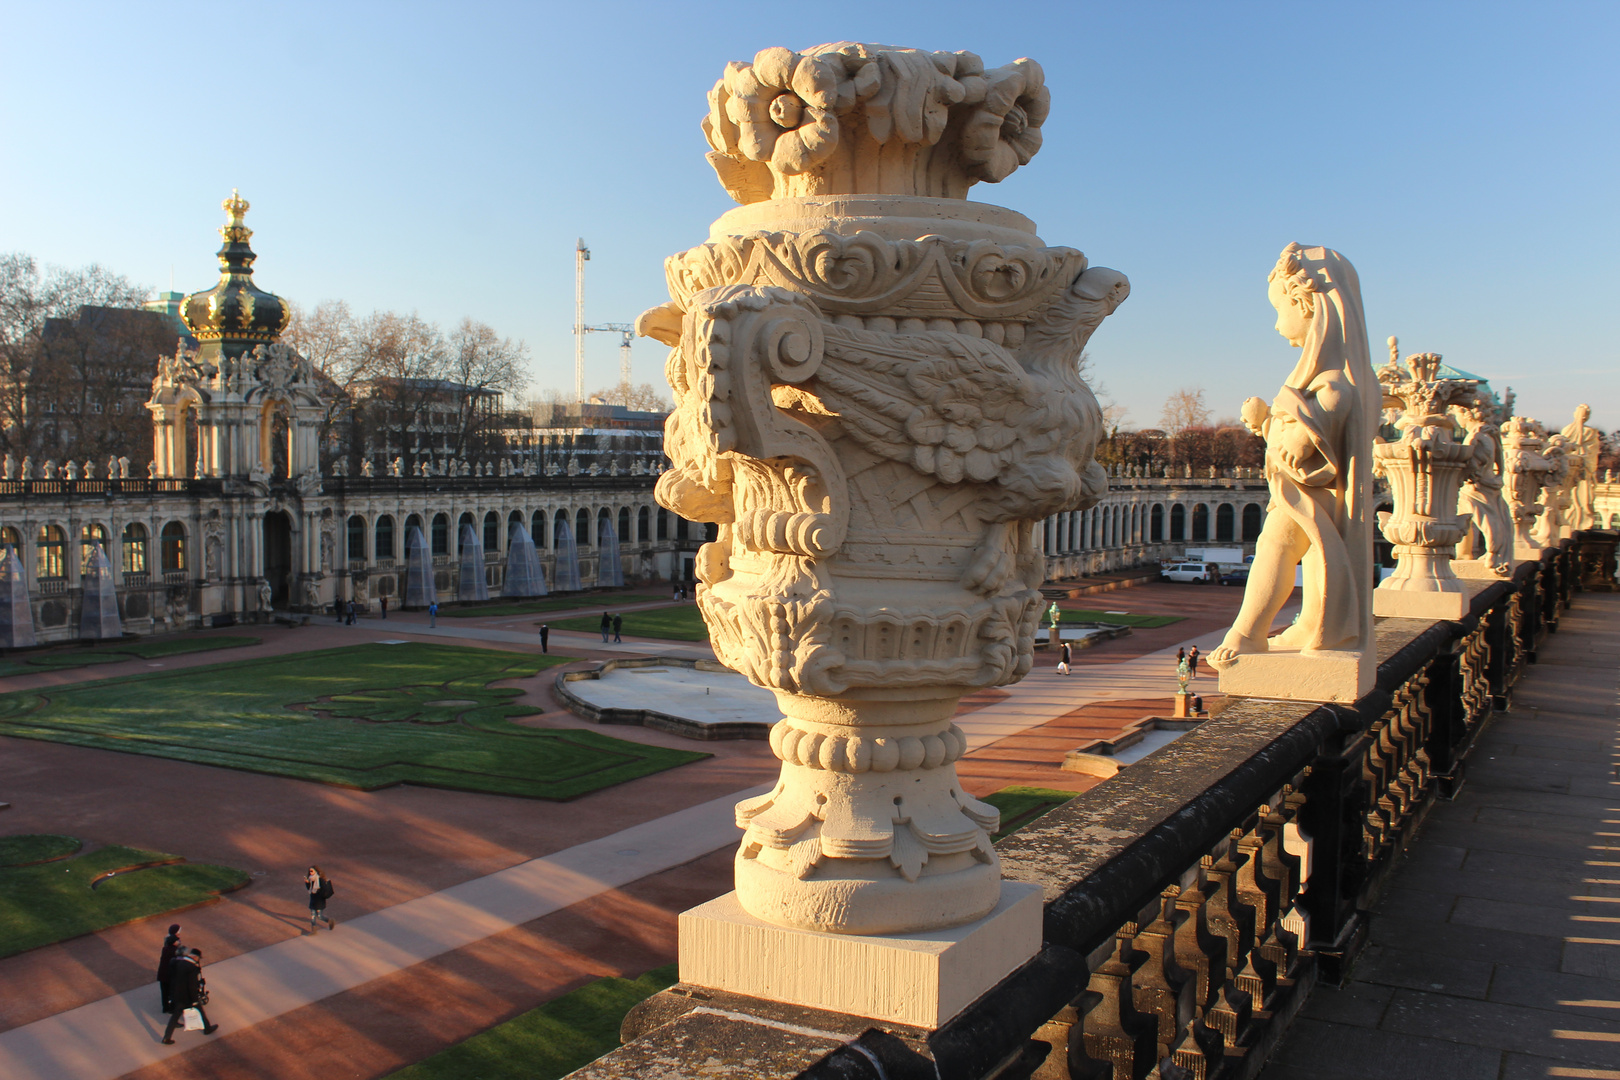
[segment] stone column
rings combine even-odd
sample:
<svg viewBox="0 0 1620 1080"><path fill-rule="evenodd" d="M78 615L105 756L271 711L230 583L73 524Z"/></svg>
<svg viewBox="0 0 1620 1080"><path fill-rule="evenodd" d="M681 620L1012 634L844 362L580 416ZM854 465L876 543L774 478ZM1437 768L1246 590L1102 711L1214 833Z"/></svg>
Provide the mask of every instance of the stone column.
<svg viewBox="0 0 1620 1080"><path fill-rule="evenodd" d="M967 741L951 720L962 694L1019 680L1031 667L1044 563L1034 530L1044 518L1098 501L1107 484L1093 457L1102 415L1075 362L1087 339L1129 291L1123 275L1089 265L1078 250L1046 246L1021 214L964 199L972 182L1001 180L1034 154L1049 102L1040 68L1028 59L988 71L976 56L843 43L796 53L778 47L725 71L705 125L720 182L741 205L715 222L707 242L666 261L672 302L642 315L637 329L678 349L668 367L676 401L666 445L674 465L657 483L658 501L690 520L719 523L718 537L698 553L699 600L718 659L774 692L784 716L771 733L782 776L771 792L737 806L745 837L736 859L736 893L681 916L682 978L706 985L930 1026L945 1019L1034 952L1039 940L1040 895L1002 881L991 837L998 812L963 792L953 768ZM848 958L914 949L920 932L936 943L967 942L982 963L972 978L893 983L894 962L876 959L855 978Z"/></svg>

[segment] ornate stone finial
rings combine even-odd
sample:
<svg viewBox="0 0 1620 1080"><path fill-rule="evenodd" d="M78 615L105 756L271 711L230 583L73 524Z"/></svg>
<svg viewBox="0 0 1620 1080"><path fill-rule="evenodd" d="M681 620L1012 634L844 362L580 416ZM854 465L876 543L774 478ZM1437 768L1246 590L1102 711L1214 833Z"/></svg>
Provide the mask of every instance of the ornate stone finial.
<svg viewBox="0 0 1620 1080"><path fill-rule="evenodd" d="M775 198L861 193L964 198L971 183L1002 181L1039 151L1050 100L1041 66L1027 58L990 70L971 52L934 52L841 41L798 53L778 46L757 53L752 62L732 62L709 94L710 110L702 125L712 149L708 157L726 191L743 205Z"/></svg>
<svg viewBox="0 0 1620 1080"><path fill-rule="evenodd" d="M233 188L232 195L221 204L228 216L227 223L218 230L227 243L239 243L246 244L251 238L253 231L245 226L244 217L251 205L240 196L238 190Z"/></svg>

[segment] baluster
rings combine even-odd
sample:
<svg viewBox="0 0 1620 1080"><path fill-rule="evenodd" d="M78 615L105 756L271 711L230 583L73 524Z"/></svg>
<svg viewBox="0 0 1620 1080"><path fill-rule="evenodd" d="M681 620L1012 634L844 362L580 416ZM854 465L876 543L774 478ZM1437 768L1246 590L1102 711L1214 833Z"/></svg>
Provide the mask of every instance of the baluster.
<svg viewBox="0 0 1620 1080"><path fill-rule="evenodd" d="M1084 1053L1081 1063L1105 1062L1112 1068L1108 1080L1141 1080L1157 1063L1157 1026L1153 1017L1137 1012L1132 1001L1131 985L1134 971L1147 961L1147 955L1134 949L1132 942L1137 930L1136 923L1126 923L1116 934L1113 948L1107 959L1093 969L1087 991L1099 995L1095 1004L1084 1012L1081 1031ZM1074 1032L1071 1032L1071 1068L1073 1072Z"/></svg>
<svg viewBox="0 0 1620 1080"><path fill-rule="evenodd" d="M1132 980L1133 1004L1139 1012L1152 1016L1156 1021L1157 1057L1161 1062L1170 1056L1186 1025L1193 1019L1195 1010L1196 980L1193 973L1178 963L1174 951L1174 896L1180 890L1173 888L1163 892L1150 920L1136 935L1133 946L1148 958L1136 971Z"/></svg>
<svg viewBox="0 0 1620 1080"><path fill-rule="evenodd" d="M1174 893L1176 930L1173 945L1177 962L1192 975L1194 1016L1174 1056L1178 1066L1196 1071L1194 1058L1201 1055L1209 1062L1218 1062L1228 1048L1237 1048L1239 1034L1248 1023L1250 1007L1246 996L1240 995L1230 1002L1223 999L1222 991L1228 984L1226 938L1211 932L1207 922L1206 904L1209 887L1198 871L1188 889L1172 888L1165 895Z"/></svg>
<svg viewBox="0 0 1620 1080"><path fill-rule="evenodd" d="M1276 917L1276 908L1259 865L1258 854L1263 842L1257 831L1235 830L1233 835L1239 856L1237 868L1232 879L1232 886L1240 899L1247 907L1251 933L1251 946L1245 959L1245 966L1238 979L1240 986L1253 995L1258 1008L1268 1008L1281 973L1276 964L1264 950L1264 944L1270 937L1272 923Z"/></svg>
<svg viewBox="0 0 1620 1080"><path fill-rule="evenodd" d="M1231 879L1237 865L1226 854L1230 840L1223 842L1219 857L1205 857L1203 864L1209 884L1204 910L1208 929L1225 940L1225 962L1220 1003L1210 1010L1208 1022L1223 1034L1229 1046L1241 1046L1253 1009L1260 1006L1254 990L1264 991L1264 986L1244 983L1245 959L1253 943L1246 923L1251 924L1248 909L1235 897Z"/></svg>

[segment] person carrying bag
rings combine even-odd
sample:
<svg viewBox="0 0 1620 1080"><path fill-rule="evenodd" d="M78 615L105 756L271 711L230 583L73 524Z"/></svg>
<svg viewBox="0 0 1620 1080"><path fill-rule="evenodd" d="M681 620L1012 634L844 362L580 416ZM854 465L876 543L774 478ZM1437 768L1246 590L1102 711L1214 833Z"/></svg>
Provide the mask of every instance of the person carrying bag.
<svg viewBox="0 0 1620 1080"><path fill-rule="evenodd" d="M162 1042L171 1046L174 1042L173 1035L176 1029L195 1030L211 1035L218 1027L209 1022L204 1008L208 1000L205 981L201 977L201 950L194 948L176 956L171 963L169 987L170 1002L172 1009Z"/></svg>

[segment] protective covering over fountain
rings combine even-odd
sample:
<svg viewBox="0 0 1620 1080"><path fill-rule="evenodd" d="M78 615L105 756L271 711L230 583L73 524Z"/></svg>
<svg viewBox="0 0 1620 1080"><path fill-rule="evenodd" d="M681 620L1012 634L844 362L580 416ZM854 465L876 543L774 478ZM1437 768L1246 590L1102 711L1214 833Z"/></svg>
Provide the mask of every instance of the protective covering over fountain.
<svg viewBox="0 0 1620 1080"><path fill-rule="evenodd" d="M502 593L503 597L538 597L547 595L549 590L531 537L527 529L521 524L515 524L509 535L507 564Z"/></svg>
<svg viewBox="0 0 1620 1080"><path fill-rule="evenodd" d="M577 548L571 527L565 519L558 521L556 528L555 549L555 564L553 578L553 585L558 592L580 591L582 587Z"/></svg>
<svg viewBox="0 0 1620 1080"><path fill-rule="evenodd" d="M621 587L625 584L618 539L614 525L610 518L603 516L598 527L598 549L599 557L597 575L597 586L602 587Z"/></svg>
<svg viewBox="0 0 1620 1080"><path fill-rule="evenodd" d="M463 524L460 533L460 560L457 599L462 600L486 600L490 597L484 566L484 548L477 531L469 524Z"/></svg>
<svg viewBox="0 0 1620 1080"><path fill-rule="evenodd" d="M407 561L407 573L405 603L406 607L423 608L437 602L432 560L420 526L410 526L406 541Z"/></svg>
<svg viewBox="0 0 1620 1080"><path fill-rule="evenodd" d="M123 630L119 614L113 573L101 544L97 543L93 546L81 576L82 602L80 630L80 638L94 640L122 638Z"/></svg>
<svg viewBox="0 0 1620 1080"><path fill-rule="evenodd" d="M34 629L24 567L13 548L9 544L0 563L0 647L7 648L29 647L37 644Z"/></svg>

